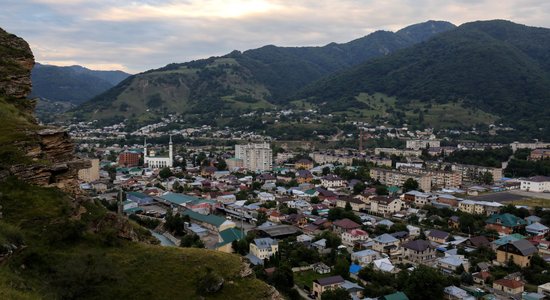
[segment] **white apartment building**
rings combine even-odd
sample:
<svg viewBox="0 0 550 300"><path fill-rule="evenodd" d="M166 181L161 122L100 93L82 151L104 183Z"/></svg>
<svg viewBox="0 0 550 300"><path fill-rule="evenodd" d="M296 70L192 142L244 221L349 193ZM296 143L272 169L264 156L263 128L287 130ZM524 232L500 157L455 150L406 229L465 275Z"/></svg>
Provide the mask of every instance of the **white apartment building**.
<svg viewBox="0 0 550 300"><path fill-rule="evenodd" d="M522 179L520 181L520 189L524 191L539 192L550 192L550 177L542 176L535 176L530 178Z"/></svg>
<svg viewBox="0 0 550 300"><path fill-rule="evenodd" d="M264 171L271 170L273 165L273 158L272 151L268 143L260 143L262 144L257 144L235 145L235 158L243 160L243 167L252 171Z"/></svg>
<svg viewBox="0 0 550 300"><path fill-rule="evenodd" d="M417 150L435 147L440 147L440 140L428 140L415 139L411 140L406 140L406 148L408 149L412 149Z"/></svg>

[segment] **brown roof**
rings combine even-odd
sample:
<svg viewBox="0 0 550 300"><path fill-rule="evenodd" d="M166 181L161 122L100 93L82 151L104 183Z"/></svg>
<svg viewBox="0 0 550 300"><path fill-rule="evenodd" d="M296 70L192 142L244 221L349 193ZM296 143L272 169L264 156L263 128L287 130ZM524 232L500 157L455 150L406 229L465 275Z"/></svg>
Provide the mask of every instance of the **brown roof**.
<svg viewBox="0 0 550 300"><path fill-rule="evenodd" d="M501 279L494 281L495 284L499 284L499 285L514 289L517 288L524 286L525 284L521 281L509 279Z"/></svg>
<svg viewBox="0 0 550 300"><path fill-rule="evenodd" d="M402 247L416 251L424 251L429 248L431 247L431 245L429 241L423 240L412 240L414 241L409 241L403 244Z"/></svg>
<svg viewBox="0 0 550 300"><path fill-rule="evenodd" d="M388 204L398 198L396 198L389 196L376 196L371 198L371 201L375 201L379 203L383 203L387 205Z"/></svg>
<svg viewBox="0 0 550 300"><path fill-rule="evenodd" d="M333 225L347 230L348 229L353 229L361 227L362 226L349 219L345 218L345 219L338 220L333 222Z"/></svg>
<svg viewBox="0 0 550 300"><path fill-rule="evenodd" d="M489 246L490 244L489 240L484 236L477 236L469 238L469 239L471 243L474 247Z"/></svg>
<svg viewBox="0 0 550 300"><path fill-rule="evenodd" d="M336 284L345 282L344 281L344 279L339 275L335 276L334 276L322 278L315 280L319 285L324 286Z"/></svg>

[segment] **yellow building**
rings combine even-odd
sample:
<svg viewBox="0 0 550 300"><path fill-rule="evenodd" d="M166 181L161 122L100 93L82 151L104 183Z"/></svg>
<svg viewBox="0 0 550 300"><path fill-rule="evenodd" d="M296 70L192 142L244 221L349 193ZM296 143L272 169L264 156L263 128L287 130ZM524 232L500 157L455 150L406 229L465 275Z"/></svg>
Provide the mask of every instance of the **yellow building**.
<svg viewBox="0 0 550 300"><path fill-rule="evenodd" d="M99 167L99 159L91 159L90 162L91 162L91 166L90 168L82 169L78 171L78 176L79 180L86 182L91 182L99 180L100 177L99 172L100 168Z"/></svg>
<svg viewBox="0 0 550 300"><path fill-rule="evenodd" d="M527 240L523 239L507 243L498 247L496 252L497 256L496 261L502 264L506 264L510 261L521 267L527 267L530 265L530 261L533 255L537 252L537 248Z"/></svg>
<svg viewBox="0 0 550 300"><path fill-rule="evenodd" d="M249 248L249 252L256 257L263 260L268 258L272 256L278 252L278 243L276 240L269 238L257 238L250 244Z"/></svg>

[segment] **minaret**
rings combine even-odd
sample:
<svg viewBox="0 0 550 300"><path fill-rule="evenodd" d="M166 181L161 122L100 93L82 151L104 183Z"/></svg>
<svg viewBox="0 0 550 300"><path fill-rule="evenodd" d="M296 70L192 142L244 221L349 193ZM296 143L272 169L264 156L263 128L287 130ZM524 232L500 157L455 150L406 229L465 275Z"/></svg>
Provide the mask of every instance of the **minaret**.
<svg viewBox="0 0 550 300"><path fill-rule="evenodd" d="M169 146L169 167L173 167L173 148L172 135L170 135Z"/></svg>
<svg viewBox="0 0 550 300"><path fill-rule="evenodd" d="M147 164L147 159L146 159L148 154L147 153L147 147L146 138L144 138L144 146L143 157L144 165Z"/></svg>

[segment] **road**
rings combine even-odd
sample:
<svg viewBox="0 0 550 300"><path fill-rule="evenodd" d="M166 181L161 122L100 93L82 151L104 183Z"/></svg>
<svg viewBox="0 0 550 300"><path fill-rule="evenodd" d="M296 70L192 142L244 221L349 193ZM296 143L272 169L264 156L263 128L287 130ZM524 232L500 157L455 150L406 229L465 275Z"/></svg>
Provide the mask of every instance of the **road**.
<svg viewBox="0 0 550 300"><path fill-rule="evenodd" d="M540 193L532 192L517 190L511 190L510 193L521 196L533 198L544 199L550 200L550 193Z"/></svg>

